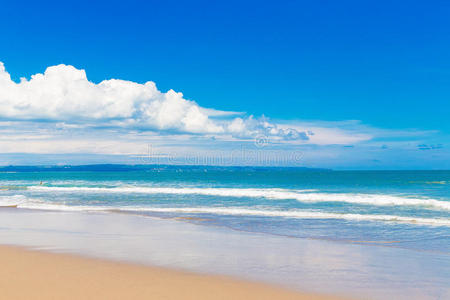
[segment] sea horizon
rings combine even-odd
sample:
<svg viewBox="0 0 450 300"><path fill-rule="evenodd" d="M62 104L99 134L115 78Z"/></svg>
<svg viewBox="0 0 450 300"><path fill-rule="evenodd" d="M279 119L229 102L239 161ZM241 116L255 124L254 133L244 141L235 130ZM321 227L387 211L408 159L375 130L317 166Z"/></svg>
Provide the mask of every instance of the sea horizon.
<svg viewBox="0 0 450 300"><path fill-rule="evenodd" d="M292 169L308 171L354 171L371 172L396 171L400 172L407 171L450 171L450 169L444 168L412 168L408 169L398 168L390 168L378 169L364 168L360 169L346 168L316 167L301 166L267 165L239 165L241 164L231 165L203 164L169 164L147 163L102 163L64 164L4 164L0 165L0 172L12 170L12 171L19 170L21 171L34 170L38 171L51 169L55 171L73 171L77 170L94 171L103 171L111 168L117 171L121 171L142 169L187 167L188 168L210 168L214 169L235 168L248 168L257 170L274 169Z"/></svg>

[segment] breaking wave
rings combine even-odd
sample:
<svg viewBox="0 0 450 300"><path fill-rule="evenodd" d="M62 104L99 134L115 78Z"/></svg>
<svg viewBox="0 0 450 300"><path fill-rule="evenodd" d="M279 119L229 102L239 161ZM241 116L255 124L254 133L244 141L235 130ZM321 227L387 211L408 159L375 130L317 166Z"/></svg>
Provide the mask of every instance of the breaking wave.
<svg viewBox="0 0 450 300"><path fill-rule="evenodd" d="M69 192L104 193L130 193L153 194L201 195L225 197L240 197L261 198L281 200L287 200L291 199L306 203L335 202L381 206L419 206L437 210L450 210L450 202L428 198L417 198L402 196L383 194L343 193L324 193L313 190L266 189L236 188L185 188L163 187L115 187L111 188L99 187L59 187L37 186L32 186L27 189L36 191Z"/></svg>
<svg viewBox="0 0 450 300"><path fill-rule="evenodd" d="M357 221L377 221L401 223L450 227L450 219L436 218L427 218L411 217L391 215L382 215L374 214L368 215L344 213L331 213L302 210L272 210L256 209L237 207L155 207L121 206L72 206L61 204L53 204L37 199L27 198L23 196L12 196L10 197L0 197L0 207L14 207L30 209L68 211L85 211L108 212L133 212L140 213L144 212L163 213L196 214L210 214L219 215L242 216L277 217L301 219L331 219Z"/></svg>

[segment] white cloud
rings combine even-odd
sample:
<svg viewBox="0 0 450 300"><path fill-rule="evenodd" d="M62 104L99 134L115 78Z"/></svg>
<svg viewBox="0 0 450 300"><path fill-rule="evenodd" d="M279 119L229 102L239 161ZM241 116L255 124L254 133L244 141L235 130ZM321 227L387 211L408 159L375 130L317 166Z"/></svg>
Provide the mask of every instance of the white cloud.
<svg viewBox="0 0 450 300"><path fill-rule="evenodd" d="M304 126L292 125L291 127L296 129L297 131L301 132L304 130L311 133L309 136L309 143L319 145L346 145L358 143L371 140L373 138L373 134L365 132L361 132L356 130L346 130L339 128L331 128L315 126L314 125Z"/></svg>
<svg viewBox="0 0 450 300"><path fill-rule="evenodd" d="M226 135L242 138L251 138L260 135L282 140L308 140L307 134L291 128L281 128L276 124L269 123L265 118L256 119L251 116L247 118L223 119L217 118L240 114L235 112L228 112L200 107L197 103L183 98L183 94L170 90L165 93L159 91L154 82L149 81L143 84L122 80L115 79L105 80L97 84L89 81L84 70L80 70L68 65L60 65L48 67L44 73L32 75L30 80L22 78L19 84L13 81L3 65L0 61L0 118L7 120L38 121L43 120L78 125L103 126L115 126L123 128L138 128L142 130L176 132L180 133Z"/></svg>
<svg viewBox="0 0 450 300"><path fill-rule="evenodd" d="M296 129L290 127L277 125L269 122L265 117L259 118L261 119L256 119L251 116L245 119L241 118L236 118L231 122L227 126L227 131L231 133L233 136L237 137L256 136L260 135L268 137L271 137L276 140L281 138L283 140L309 140L313 133L308 133L303 130L300 131Z"/></svg>
<svg viewBox="0 0 450 300"><path fill-rule="evenodd" d="M241 112L225 111L202 107L195 102L185 99L182 94L171 90L165 93L158 90L153 82L139 83L115 79L94 83L89 81L84 70L65 65L49 67L43 74L35 74L29 79L22 78L19 83L14 82L0 61L0 164L28 161L24 159L29 155L34 158L33 163L104 162L148 163L150 157L177 158L163 163L237 164L288 165L298 163L297 154L301 152L301 164L313 167L364 167L375 168L382 165L403 168L413 165L421 168L420 162L435 161L437 167L442 168L441 162L448 162L448 136L444 136L438 132L413 129L395 130L371 127L356 120L332 121L269 120L264 117L256 118ZM421 151L416 148L424 144L430 146L434 151ZM9 160L17 155L19 160Z"/></svg>

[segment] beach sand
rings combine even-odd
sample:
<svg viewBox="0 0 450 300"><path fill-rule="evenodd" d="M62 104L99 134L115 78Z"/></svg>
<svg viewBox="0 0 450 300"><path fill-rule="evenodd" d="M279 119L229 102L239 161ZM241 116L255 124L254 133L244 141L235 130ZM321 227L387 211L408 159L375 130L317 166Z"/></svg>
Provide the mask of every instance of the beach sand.
<svg viewBox="0 0 450 300"><path fill-rule="evenodd" d="M204 275L172 270L156 267L152 267L94 259L64 254L59 254L28 250L16 247L0 246L0 299L280 299L338 299L332 297L298 293L259 283L236 280L228 277Z"/></svg>

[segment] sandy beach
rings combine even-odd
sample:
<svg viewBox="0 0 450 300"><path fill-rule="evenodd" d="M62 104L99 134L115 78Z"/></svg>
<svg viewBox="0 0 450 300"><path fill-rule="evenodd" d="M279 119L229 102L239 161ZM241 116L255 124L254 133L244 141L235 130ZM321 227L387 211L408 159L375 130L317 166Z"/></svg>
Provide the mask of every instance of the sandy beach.
<svg viewBox="0 0 450 300"><path fill-rule="evenodd" d="M220 227L192 224L183 220L108 213L61 212L10 208L2 208L0 212L0 244L15 247L0 246L0 299L160 299L245 299L321 299L317 295L357 299L446 299L449 294L448 285L448 256L399 248L362 245L243 232Z"/></svg>
<svg viewBox="0 0 450 300"><path fill-rule="evenodd" d="M227 277L203 275L159 268L99 260L70 255L48 253L7 246L0 246L0 299L7 299L338 299L336 298L307 294L303 294L257 283L235 280Z"/></svg>

